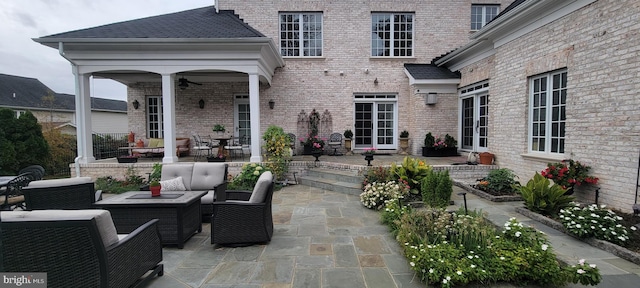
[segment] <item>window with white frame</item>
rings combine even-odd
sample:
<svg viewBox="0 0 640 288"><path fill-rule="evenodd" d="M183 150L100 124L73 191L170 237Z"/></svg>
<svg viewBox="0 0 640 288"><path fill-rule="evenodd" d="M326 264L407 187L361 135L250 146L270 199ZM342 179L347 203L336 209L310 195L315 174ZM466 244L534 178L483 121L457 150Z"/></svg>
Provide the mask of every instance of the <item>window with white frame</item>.
<svg viewBox="0 0 640 288"><path fill-rule="evenodd" d="M409 57L413 56L413 42L414 36L413 31L414 17L414 13L372 13L371 20L372 29L371 38L371 56L376 57Z"/></svg>
<svg viewBox="0 0 640 288"><path fill-rule="evenodd" d="M500 6L498 5L484 4L473 4L471 7L471 30L479 30L499 14L499 10Z"/></svg>
<svg viewBox="0 0 640 288"><path fill-rule="evenodd" d="M163 117L162 108L163 110L162 97L160 96L147 96L147 105L146 109L147 119L147 128L148 138L163 138Z"/></svg>
<svg viewBox="0 0 640 288"><path fill-rule="evenodd" d="M550 154L564 154L565 143L566 109L567 85L567 70L562 70L536 76L530 78L529 83L530 87L529 132L529 142L530 152Z"/></svg>
<svg viewBox="0 0 640 288"><path fill-rule="evenodd" d="M322 13L311 13L307 12L301 13L283 13L279 13L280 33L280 46L281 56L307 57L322 56L323 42L322 19Z"/></svg>

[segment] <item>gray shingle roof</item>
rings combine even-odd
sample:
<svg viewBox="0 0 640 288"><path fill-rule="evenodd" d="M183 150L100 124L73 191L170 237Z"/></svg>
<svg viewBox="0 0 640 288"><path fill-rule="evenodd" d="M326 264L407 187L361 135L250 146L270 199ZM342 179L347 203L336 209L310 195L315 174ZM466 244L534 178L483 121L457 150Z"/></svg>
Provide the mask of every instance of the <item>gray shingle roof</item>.
<svg viewBox="0 0 640 288"><path fill-rule="evenodd" d="M56 110L75 110L75 95L56 93L49 88L37 79L4 74L0 74L0 107L19 107L24 108L47 109L52 108ZM124 101L91 97L91 106L93 110L127 111L127 103ZM54 96L53 108L43 101L43 97L50 94Z"/></svg>
<svg viewBox="0 0 640 288"><path fill-rule="evenodd" d="M214 6L210 6L184 11L121 22L41 37L40 39L57 39L86 38L103 39L126 38L232 38L265 37L262 33L251 27L236 15L233 10L221 10L216 14Z"/></svg>
<svg viewBox="0 0 640 288"><path fill-rule="evenodd" d="M460 74L452 72L448 69L443 67L439 67L433 64L415 64L407 63L403 65L408 72L409 72L414 79L426 80L431 79L461 79Z"/></svg>

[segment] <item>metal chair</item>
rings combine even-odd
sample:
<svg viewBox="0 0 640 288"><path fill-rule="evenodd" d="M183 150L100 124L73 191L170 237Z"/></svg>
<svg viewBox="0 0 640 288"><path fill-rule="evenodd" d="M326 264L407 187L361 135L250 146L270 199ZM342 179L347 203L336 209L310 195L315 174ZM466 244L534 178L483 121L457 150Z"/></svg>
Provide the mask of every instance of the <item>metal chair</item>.
<svg viewBox="0 0 640 288"><path fill-rule="evenodd" d="M338 151L336 150L341 147L342 143L342 134L338 133L332 133L330 136L328 141L327 144L334 149L333 154L331 154L329 155L336 156L341 156L344 154L336 152Z"/></svg>
<svg viewBox="0 0 640 288"><path fill-rule="evenodd" d="M24 202L25 198L22 192L22 187L27 186L31 182L33 177L30 172L26 172L21 174L10 180L4 188L0 188L0 210L13 210L19 207L24 209Z"/></svg>
<svg viewBox="0 0 640 288"><path fill-rule="evenodd" d="M28 173L32 173L30 175L31 179L32 177L31 181L35 181L40 180L42 179L45 173L45 169L42 166L38 165L30 165L20 170L18 174Z"/></svg>
<svg viewBox="0 0 640 288"><path fill-rule="evenodd" d="M232 159L238 155L238 153L242 156L243 162L244 160L244 148L242 143L241 142L241 137L233 137L230 141L229 145L223 147L228 151L229 151L231 159Z"/></svg>
<svg viewBox="0 0 640 288"><path fill-rule="evenodd" d="M194 157L194 161L198 161L198 159L204 156L204 151L206 151L206 156L209 156L211 153L211 147L210 147L206 144L202 142L201 138L197 135L193 135L194 141L194 146L192 149L197 153Z"/></svg>

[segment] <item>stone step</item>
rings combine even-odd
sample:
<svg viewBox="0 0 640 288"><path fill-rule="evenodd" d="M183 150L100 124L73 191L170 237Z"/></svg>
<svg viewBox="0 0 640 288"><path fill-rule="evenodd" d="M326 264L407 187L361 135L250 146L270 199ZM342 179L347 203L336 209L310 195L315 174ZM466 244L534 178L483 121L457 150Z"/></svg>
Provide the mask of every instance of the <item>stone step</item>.
<svg viewBox="0 0 640 288"><path fill-rule="evenodd" d="M356 184L360 184L364 181L364 177L359 175L354 171L340 170L327 169L319 168L314 168L309 170L308 169L306 176L320 178L342 182L344 182Z"/></svg>
<svg viewBox="0 0 640 288"><path fill-rule="evenodd" d="M303 185L346 194L355 195L360 195L362 192L360 183L354 183L338 181L336 180L310 176L306 175L299 178L299 183Z"/></svg>

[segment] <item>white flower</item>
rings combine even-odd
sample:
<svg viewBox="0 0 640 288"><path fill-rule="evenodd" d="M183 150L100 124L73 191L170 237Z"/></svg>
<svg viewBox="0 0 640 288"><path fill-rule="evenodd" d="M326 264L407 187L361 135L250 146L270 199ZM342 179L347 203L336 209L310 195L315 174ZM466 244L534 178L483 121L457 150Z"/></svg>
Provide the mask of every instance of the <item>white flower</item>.
<svg viewBox="0 0 640 288"><path fill-rule="evenodd" d="M472 264L469 266L472 268L476 268L476 265Z"/></svg>
<svg viewBox="0 0 640 288"><path fill-rule="evenodd" d="M505 260L505 257L501 256L500 259L501 260Z"/></svg>
<svg viewBox="0 0 640 288"><path fill-rule="evenodd" d="M408 263L413 267L415 266L415 263L413 262Z"/></svg>
<svg viewBox="0 0 640 288"><path fill-rule="evenodd" d="M446 280L451 280L451 278L452 277L448 276L447 275Z"/></svg>
<svg viewBox="0 0 640 288"><path fill-rule="evenodd" d="M435 271L433 269L429 269L429 273L433 273Z"/></svg>
<svg viewBox="0 0 640 288"><path fill-rule="evenodd" d="M631 230L635 231L638 229L634 226L631 226L630 228Z"/></svg>
<svg viewBox="0 0 640 288"><path fill-rule="evenodd" d="M516 237L520 237L521 233L520 231L516 232L515 235Z"/></svg>
<svg viewBox="0 0 640 288"><path fill-rule="evenodd" d="M548 249L548 245L547 244L543 244L541 247L542 250L545 251Z"/></svg>
<svg viewBox="0 0 640 288"><path fill-rule="evenodd" d="M458 270L456 273L459 275L462 275L462 271Z"/></svg>
<svg viewBox="0 0 640 288"><path fill-rule="evenodd" d="M584 265L585 261L585 259L580 259L579 262L580 265Z"/></svg>
<svg viewBox="0 0 640 288"><path fill-rule="evenodd" d="M445 284L449 281L447 279L443 279L442 283Z"/></svg>
<svg viewBox="0 0 640 288"><path fill-rule="evenodd" d="M582 269L578 269L577 272L579 274L583 274L587 272Z"/></svg>

